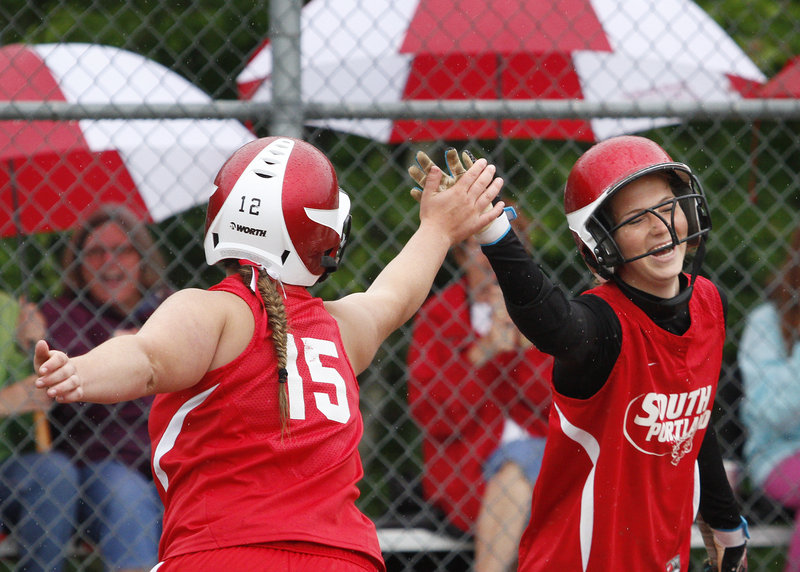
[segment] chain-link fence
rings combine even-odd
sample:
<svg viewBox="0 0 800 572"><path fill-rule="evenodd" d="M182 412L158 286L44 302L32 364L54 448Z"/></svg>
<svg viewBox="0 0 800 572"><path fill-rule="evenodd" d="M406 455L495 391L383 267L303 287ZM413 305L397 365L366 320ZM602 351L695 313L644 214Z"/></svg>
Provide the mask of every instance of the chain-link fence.
<svg viewBox="0 0 800 572"><path fill-rule="evenodd" d="M0 276L4 376L7 386L32 374L29 343L45 325L54 344L78 353L114 334L138 328L166 289L211 286L222 274L205 266L202 244L204 204L223 158L254 134L300 135L327 152L353 202L353 234L342 268L313 292L327 299L366 288L412 233L418 219L406 169L420 148L438 160L451 145L494 160L506 181L504 193L530 221L530 245L547 273L574 295L591 283L564 222L561 191L572 163L594 140L622 133L639 133L655 139L676 159L692 166L706 189L714 225L703 272L723 287L728 297L728 335L714 421L726 460L741 473L736 489L751 525L791 527L793 509L765 496L745 458L741 376L737 356L747 314L765 299L767 282L787 256L790 235L800 224L800 185L796 176L800 81L792 84L792 56L800 53L800 5L786 1L582 1L465 3L353 0L188 2L160 3L9 0L0 7ZM3 527L2 560L11 569L25 552L57 562L65 553L74 569L98 569L125 561L126 553L145 554L106 509L111 492L94 490L110 477L86 475L82 462L118 458L135 474L149 476L145 405L52 408L48 416L52 450L62 452L64 465L50 465L63 486L57 507L10 491L54 484L43 466L22 466L12 479L10 465L38 447L32 414L19 414L35 397L6 389L1 404L4 460L0 496ZM477 473L472 489L449 488L487 448L463 450L464 464L452 466L439 491L422 482L438 452L423 449L430 430L408 402L411 323L390 337L360 381L365 433L361 449L365 471L359 505L382 529L433 530L463 543L387 554L389 565L398 570L457 570L471 567L475 511L469 499L482 496L485 484ZM467 441L462 432L470 417L486 421L482 407L495 407L500 418L520 406L537 416L538 408L517 395L499 404L461 392L461 380L453 379L452 394L436 414L443 447ZM787 547L784 542L752 548L751 570L781 570ZM121 203L151 232L145 237L118 212L104 213L120 227L86 219L101 205ZM438 293L460 277L462 267L451 257L436 280ZM138 500L127 516L147 531L147 502ZM462 339L442 342L457 356L475 340L472 327ZM142 275L138 258L151 262L152 274ZM127 549L103 544L110 536L126 543ZM62 544L46 518L61 525ZM456 409L468 412L458 424Z"/></svg>

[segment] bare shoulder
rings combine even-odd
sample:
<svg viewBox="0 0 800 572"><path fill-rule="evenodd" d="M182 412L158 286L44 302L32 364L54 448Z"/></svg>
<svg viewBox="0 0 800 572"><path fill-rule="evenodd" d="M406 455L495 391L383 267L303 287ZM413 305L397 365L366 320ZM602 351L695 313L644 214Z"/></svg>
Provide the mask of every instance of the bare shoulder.
<svg viewBox="0 0 800 572"><path fill-rule="evenodd" d="M254 317L247 303L237 295L227 292L191 288L178 291L167 298L145 324L141 332L150 343L159 346L181 347L183 353L190 353L203 362L204 370L216 368L228 362L240 354L250 341L254 331Z"/></svg>
<svg viewBox="0 0 800 572"><path fill-rule="evenodd" d="M368 323L370 319L370 313L366 302L364 293L354 293L337 300L324 302L325 308L336 320L341 328L353 324L356 328L360 324Z"/></svg>
<svg viewBox="0 0 800 572"><path fill-rule="evenodd" d="M197 288L184 288L170 295L163 303L161 307L169 305L188 306L198 305L200 310L204 311L214 309L204 305L214 305L219 304L226 305L234 303L237 301L246 304L239 296L225 291L214 291Z"/></svg>
<svg viewBox="0 0 800 572"><path fill-rule="evenodd" d="M184 321L188 323L207 323L215 321L225 321L229 317L243 311L249 313L247 303L239 297L232 293L220 291L212 291L196 288L187 288L178 291L169 296L159 307L148 322L158 323L162 320L172 322Z"/></svg>
<svg viewBox="0 0 800 572"><path fill-rule="evenodd" d="M335 301L325 302L325 307L337 322L344 346L354 370L358 374L368 366L383 338L376 326L375 312L371 311L366 293L354 293Z"/></svg>

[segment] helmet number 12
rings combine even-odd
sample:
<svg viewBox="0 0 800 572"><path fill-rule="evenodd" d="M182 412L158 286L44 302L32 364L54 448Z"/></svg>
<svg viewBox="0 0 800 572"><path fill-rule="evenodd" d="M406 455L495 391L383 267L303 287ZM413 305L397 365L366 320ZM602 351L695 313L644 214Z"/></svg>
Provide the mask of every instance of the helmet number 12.
<svg viewBox="0 0 800 572"><path fill-rule="evenodd" d="M259 210L261 203L261 199L254 197L250 197L249 199L250 205L248 210L246 203L249 197L243 195L241 198L241 202L240 207L238 211L243 213L247 212L252 215L259 216Z"/></svg>
<svg viewBox="0 0 800 572"><path fill-rule="evenodd" d="M351 413L348 404L345 380L335 368L323 366L319 356L339 357L336 346L332 341L314 338L301 337L303 358L310 374L312 384L320 383L332 385L335 396L335 401L331 399L331 395L327 392L313 392L316 407L327 419L341 423L346 423L350 418ZM298 347L293 335L287 334L287 359L289 410L289 418L294 419L306 419L304 392L304 381L298 372L297 361L299 357Z"/></svg>

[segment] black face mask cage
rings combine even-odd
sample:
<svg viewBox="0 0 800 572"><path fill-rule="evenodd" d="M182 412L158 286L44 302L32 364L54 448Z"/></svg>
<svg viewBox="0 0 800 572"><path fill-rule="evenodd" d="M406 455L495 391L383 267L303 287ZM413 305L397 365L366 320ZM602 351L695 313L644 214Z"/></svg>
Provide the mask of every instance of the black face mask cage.
<svg viewBox="0 0 800 572"><path fill-rule="evenodd" d="M597 242L594 254L602 271L600 275L608 279L612 268L627 263L673 248L683 243L687 243L692 247L696 247L709 232L711 227L705 197L701 194L691 192L692 188L683 183L680 195L643 210L615 225L611 224L610 216L602 208L587 221L587 226ZM671 237L671 242L658 249L625 259L614 238L616 231L626 225L633 223L648 214L653 215L665 225ZM681 208L687 220L688 228L687 236L681 239L675 234L674 223L676 207Z"/></svg>

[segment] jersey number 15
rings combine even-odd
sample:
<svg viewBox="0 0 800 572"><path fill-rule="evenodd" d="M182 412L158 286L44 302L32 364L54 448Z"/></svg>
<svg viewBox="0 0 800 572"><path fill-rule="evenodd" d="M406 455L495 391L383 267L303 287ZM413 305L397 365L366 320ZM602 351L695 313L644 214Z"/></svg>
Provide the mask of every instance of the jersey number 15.
<svg viewBox="0 0 800 572"><path fill-rule="evenodd" d="M348 421L351 415L347 397L345 380L335 368L323 366L319 356L339 357L336 346L331 340L304 337L300 339L302 343L303 358L310 374L310 382L328 384L333 386L335 393L335 403L331 398L330 394L326 392L312 392L317 409L329 420L344 423ZM304 398L304 381L298 371L297 362L299 355L297 343L293 335L289 334L287 338L287 359L289 410L289 418L299 420L306 419L306 406Z"/></svg>

